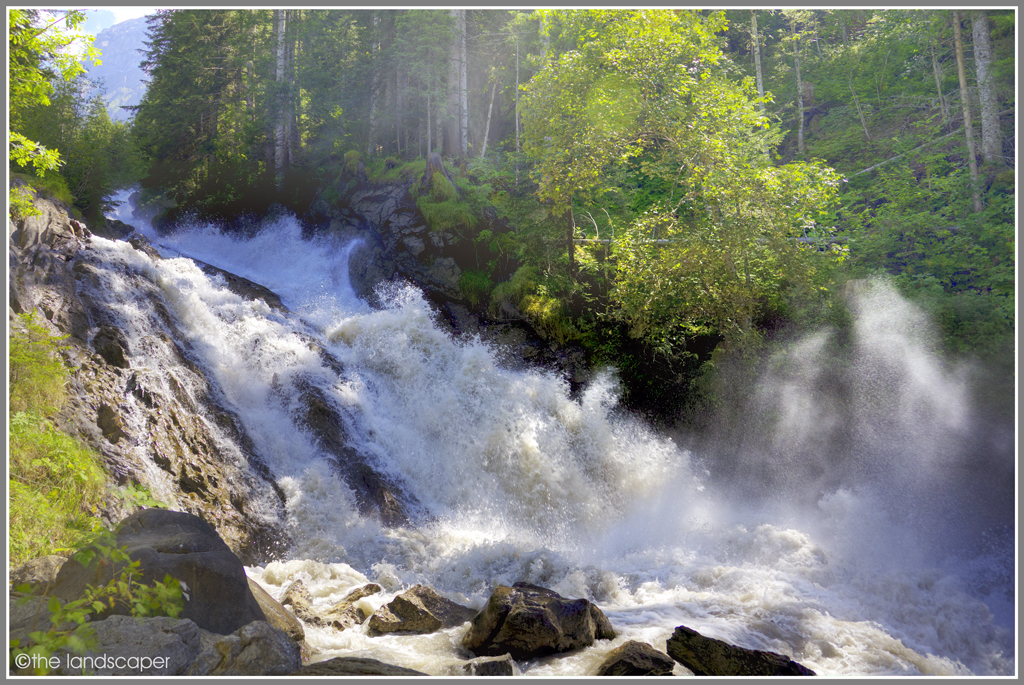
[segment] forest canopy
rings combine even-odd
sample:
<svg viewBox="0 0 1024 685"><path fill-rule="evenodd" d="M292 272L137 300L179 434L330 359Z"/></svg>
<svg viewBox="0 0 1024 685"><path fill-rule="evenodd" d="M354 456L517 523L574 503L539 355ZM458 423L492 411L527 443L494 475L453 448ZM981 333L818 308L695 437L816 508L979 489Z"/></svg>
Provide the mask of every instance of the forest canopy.
<svg viewBox="0 0 1024 685"><path fill-rule="evenodd" d="M73 11L59 17L65 31L54 31L37 12L10 10L11 169L27 173L59 170L79 209L98 213L113 187L139 180L147 199L214 218L281 204L303 216L316 198L334 198L361 167L373 182L395 182L397 172L436 151L455 172L455 186L415 200L429 221L458 225L476 260L464 276L466 299L495 317L518 317L559 343L573 341L616 363L637 392L689 393L717 349L756 350L790 325L841 321L838 291L845 280L885 273L939 317L948 347L992 356L1011 351L1014 323L1015 107L1014 10L517 10L179 9L151 14L142 63L149 85L129 124L110 123L99 100L82 97L80 64L60 48L82 19ZM511 230L498 235L480 221L485 206L492 207Z"/></svg>

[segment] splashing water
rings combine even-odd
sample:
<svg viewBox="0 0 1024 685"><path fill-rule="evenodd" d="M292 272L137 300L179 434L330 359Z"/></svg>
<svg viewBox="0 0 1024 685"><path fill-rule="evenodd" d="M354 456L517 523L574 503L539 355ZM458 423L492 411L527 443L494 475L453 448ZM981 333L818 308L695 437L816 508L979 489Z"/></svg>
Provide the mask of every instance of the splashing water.
<svg viewBox="0 0 1024 685"><path fill-rule="evenodd" d="M814 388L828 385L829 334L810 336L779 363L780 371L752 391L757 401L776 409L756 453L743 456L760 467L737 467L724 479L694 456L618 408L614 373L604 371L573 401L564 380L547 372L503 369L494 350L478 340L455 340L436 324L431 308L415 288L393 285L380 291L381 307L374 309L356 298L347 279L352 246L304 239L294 218L271 221L250 239L231 238L206 225L163 237L131 217L166 259L157 261L98 237L91 244L108 259L143 261L225 401L237 412L287 497L288 525L295 542L286 559L246 570L278 599L299 578L311 591L315 605L330 606L355 587L374 580L387 592L361 600L370 612L419 581L466 605L481 608L495 585L526 581L599 603L619 636L578 652L519 665L527 676L594 674L608 651L632 638L662 649L677 624L741 646L784 653L823 675L1010 674L1015 671L1013 623L993 617L993 600L971 584L983 572L1012 575L1013 555L963 558L932 554L931 542L951 535L927 526L953 526L954 516L927 502L945 488L941 466L956 456L935 440L965 435L970 422L962 377L943 367L920 341L924 318L886 287L873 288L859 300L855 342L833 405L822 404ZM352 419L346 430L358 452L417 498L419 514L409 526L388 529L360 514L355 497L308 435L295 426L297 399L287 391L300 378L321 388ZM367 656L437 675L453 674L465 626L425 636L369 637L363 629L307 628L307 640L321 659L339 655ZM180 254L187 255L265 285L281 296L289 314L237 296ZM774 472L775 496L742 497L729 479L757 482ZM306 344L311 336L343 364L341 373ZM923 507L919 516L908 516L908 505ZM872 408L844 413L837 406Z"/></svg>

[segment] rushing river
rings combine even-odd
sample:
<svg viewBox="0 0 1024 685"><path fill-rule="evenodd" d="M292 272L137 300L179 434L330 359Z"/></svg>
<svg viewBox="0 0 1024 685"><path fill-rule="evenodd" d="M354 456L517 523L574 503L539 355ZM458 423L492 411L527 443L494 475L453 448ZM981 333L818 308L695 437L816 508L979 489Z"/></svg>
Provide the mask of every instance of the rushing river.
<svg viewBox="0 0 1024 685"><path fill-rule="evenodd" d="M287 526L295 541L285 560L246 570L277 598L300 578L319 604L330 606L355 587L374 580L388 591L361 601L372 610L415 583L423 583L464 604L480 609L495 585L526 581L598 603L620 636L568 655L519 664L526 676L593 674L609 650L632 638L661 648L678 624L742 646L785 653L822 675L1011 674L1015 671L1013 518L994 523L981 516L986 488L960 488L940 505L956 478L941 472L970 473L948 449L972 419L966 380L934 358L912 325L922 315L881 284L860 294L856 369L890 369L883 382L852 394L872 404L852 433L868 437L853 446L883 453L837 460L833 478L804 462L819 459L828 475L828 442L815 449L814 436L831 425L805 382L823 362L825 333L805 339L776 374L750 390L757 400L785 409L774 426L772 461L746 450L724 474L618 408L614 372L602 373L573 399L565 380L549 372L503 369L498 353L476 339L455 340L441 327L416 288L393 285L381 293L382 306L374 309L354 295L347 275L353 244L305 241L294 219L279 219L248 239L228 238L209 225L159 236L142 220L121 216L148 236L165 259L154 262L123 244L94 237L93 248L107 259L145 261L199 362L227 405L238 414L287 497ZM389 529L360 514L354 497L308 434L296 427L297 399L284 392L297 377L316 384L353 420L347 431L360 454L415 496L415 525ZM360 629L306 628L318 659L341 655L364 656L442 676L464 655L459 646L464 627L425 636L369 637ZM267 286L281 297L290 314L233 295L218 277L205 276L192 257ZM312 335L345 365L340 376L302 338ZM772 468L792 475L766 496L755 487Z"/></svg>

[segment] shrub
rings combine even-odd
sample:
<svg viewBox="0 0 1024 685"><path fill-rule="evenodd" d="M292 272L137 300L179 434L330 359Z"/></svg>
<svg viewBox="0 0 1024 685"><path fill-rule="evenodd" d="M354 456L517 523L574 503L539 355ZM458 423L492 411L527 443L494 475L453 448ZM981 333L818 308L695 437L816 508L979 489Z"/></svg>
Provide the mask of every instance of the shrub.
<svg viewBox="0 0 1024 685"><path fill-rule="evenodd" d="M472 307L477 307L482 303L487 301L494 286L489 276L486 272L478 271L463 271L459 281L459 288L463 295Z"/></svg>
<svg viewBox="0 0 1024 685"><path fill-rule="evenodd" d="M468 227L473 224L475 218L468 204L455 200L437 202L433 201L427 196L418 197L416 204L423 215L429 229L436 232L453 230L461 226Z"/></svg>

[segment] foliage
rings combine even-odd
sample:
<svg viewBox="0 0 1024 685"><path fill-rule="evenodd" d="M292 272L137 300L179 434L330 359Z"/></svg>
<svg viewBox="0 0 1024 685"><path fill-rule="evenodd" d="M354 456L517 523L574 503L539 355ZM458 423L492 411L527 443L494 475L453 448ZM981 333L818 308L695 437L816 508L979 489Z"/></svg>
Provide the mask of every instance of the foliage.
<svg viewBox="0 0 1024 685"><path fill-rule="evenodd" d="M55 83L71 81L86 70L82 62L89 59L98 65L98 52L86 39L83 52L69 49L84 38L77 29L85 19L85 14L79 10L44 11L33 9L9 9L8 80L9 114L8 133L10 162L22 169L31 169L40 176L57 169L61 163L60 152L29 138L25 133L26 120L31 116L28 110L50 104L49 98ZM27 209L24 198L11 195L11 202L19 212Z"/></svg>
<svg viewBox="0 0 1024 685"><path fill-rule="evenodd" d="M461 292L466 299L473 307L477 307L483 303L487 302L494 287L493 283L487 272L466 270L462 272L459 281L459 288Z"/></svg>
<svg viewBox="0 0 1024 685"><path fill-rule="evenodd" d="M134 617L168 616L177 619L189 597L187 585L166 573L162 580L145 578L140 572L141 561L131 559L125 549L114 546L113 533L107 532L96 538L94 542L74 555L73 559L86 568L94 562L102 566L121 567L108 583L102 586L87 585L84 597L63 604L56 596L50 595L46 606L51 624L50 630L29 632L27 645L21 645L19 640L11 640L11 657L26 654L35 657L32 662L41 665L35 670L34 675L45 675L50 671L42 665L52 655L60 651L81 653L95 648L98 644L89 621L104 616L106 612L119 608ZM30 595L17 600L24 603L30 602L35 598ZM46 599L45 595L37 600L41 603ZM19 588L26 592L29 587Z"/></svg>
<svg viewBox="0 0 1024 685"><path fill-rule="evenodd" d="M52 335L30 314L21 314L9 337L9 483L10 487L9 550L11 563L17 563L81 543L90 532L95 518L92 510L103 499L106 477L96 454L53 426L49 419L63 404L68 373L59 355L63 339Z"/></svg>

